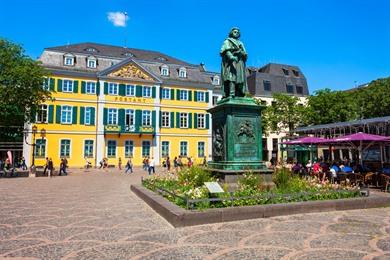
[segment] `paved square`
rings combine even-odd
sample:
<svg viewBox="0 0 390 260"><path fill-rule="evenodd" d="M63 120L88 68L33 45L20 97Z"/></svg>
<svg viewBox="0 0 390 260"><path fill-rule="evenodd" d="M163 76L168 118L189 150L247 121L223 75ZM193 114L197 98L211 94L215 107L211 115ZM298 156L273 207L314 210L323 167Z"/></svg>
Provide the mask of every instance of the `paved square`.
<svg viewBox="0 0 390 260"><path fill-rule="evenodd" d="M390 259L390 208L307 214L215 224L175 229L170 225L130 191L130 184L140 182L141 176L146 176L146 172L138 168L133 175L126 175L116 170L111 169L107 171L97 170L71 170L70 176L49 178L26 178L0 179L0 258L7 257L38 259L179 259L343 259Z"/></svg>

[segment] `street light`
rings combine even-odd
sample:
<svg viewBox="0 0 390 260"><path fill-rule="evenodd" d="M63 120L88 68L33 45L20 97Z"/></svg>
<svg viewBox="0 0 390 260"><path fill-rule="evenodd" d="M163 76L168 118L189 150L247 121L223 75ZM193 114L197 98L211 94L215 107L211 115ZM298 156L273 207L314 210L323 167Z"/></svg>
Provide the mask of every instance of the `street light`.
<svg viewBox="0 0 390 260"><path fill-rule="evenodd" d="M37 132L38 127L35 125L33 126L32 126L33 142L32 144L31 144L33 148L32 159L32 163L31 167L34 166L35 166L35 147L36 145L35 140L35 136Z"/></svg>

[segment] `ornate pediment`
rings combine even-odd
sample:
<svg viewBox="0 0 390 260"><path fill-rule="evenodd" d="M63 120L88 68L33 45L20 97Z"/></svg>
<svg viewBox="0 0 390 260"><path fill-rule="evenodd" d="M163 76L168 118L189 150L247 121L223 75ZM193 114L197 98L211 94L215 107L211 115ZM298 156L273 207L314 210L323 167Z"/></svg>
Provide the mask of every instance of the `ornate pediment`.
<svg viewBox="0 0 390 260"><path fill-rule="evenodd" d="M117 70L110 73L106 76L112 77L129 79L140 80L152 81L154 80L151 76L146 73L141 69L135 65L133 64L129 64L127 65L122 67Z"/></svg>

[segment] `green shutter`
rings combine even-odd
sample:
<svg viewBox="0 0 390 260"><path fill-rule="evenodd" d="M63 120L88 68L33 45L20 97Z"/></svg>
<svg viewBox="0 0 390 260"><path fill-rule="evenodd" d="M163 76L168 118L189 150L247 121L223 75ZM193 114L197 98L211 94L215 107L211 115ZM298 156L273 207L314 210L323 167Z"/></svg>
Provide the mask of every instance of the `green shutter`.
<svg viewBox="0 0 390 260"><path fill-rule="evenodd" d="M38 107L34 106L32 107L31 108L31 117L30 119L32 123L35 123L36 122L36 118L37 112Z"/></svg>
<svg viewBox="0 0 390 260"><path fill-rule="evenodd" d="M155 98L156 96L156 87L153 86L152 89L152 98Z"/></svg>
<svg viewBox="0 0 390 260"><path fill-rule="evenodd" d="M209 129L209 120L210 122L209 116L211 115L207 114L206 115L206 129Z"/></svg>
<svg viewBox="0 0 390 260"><path fill-rule="evenodd" d="M85 108L84 107L80 107L80 124L83 125L84 125L85 112Z"/></svg>
<svg viewBox="0 0 390 260"><path fill-rule="evenodd" d="M125 109L119 109L118 116L119 122L118 122L121 127L122 130L124 130L125 126Z"/></svg>
<svg viewBox="0 0 390 260"><path fill-rule="evenodd" d="M160 85L159 90L159 98L162 99L162 91L163 89Z"/></svg>
<svg viewBox="0 0 390 260"><path fill-rule="evenodd" d="M98 97L100 94L100 81L97 81L96 86L96 93Z"/></svg>
<svg viewBox="0 0 390 260"><path fill-rule="evenodd" d="M81 92L82 94L86 93L86 83L87 82L83 81L81 83Z"/></svg>
<svg viewBox="0 0 390 260"><path fill-rule="evenodd" d="M188 92L188 101L192 101L192 92L190 89Z"/></svg>
<svg viewBox="0 0 390 260"><path fill-rule="evenodd" d="M74 83L73 89L73 93L78 93L78 82L79 84L78 80L75 80Z"/></svg>
<svg viewBox="0 0 390 260"><path fill-rule="evenodd" d="M121 96L125 96L125 90L126 92L125 88L126 88L125 84L119 84L119 95Z"/></svg>
<svg viewBox="0 0 390 260"><path fill-rule="evenodd" d="M162 112L160 109L159 114L159 126L161 129L162 123Z"/></svg>
<svg viewBox="0 0 390 260"><path fill-rule="evenodd" d="M194 100L195 102L198 101L197 98L197 91L194 91Z"/></svg>
<svg viewBox="0 0 390 260"><path fill-rule="evenodd" d="M62 92L62 81L63 80L59 79L57 81L57 92Z"/></svg>
<svg viewBox="0 0 390 260"><path fill-rule="evenodd" d="M208 103L209 101L209 94L208 90L205 94L205 102Z"/></svg>
<svg viewBox="0 0 390 260"><path fill-rule="evenodd" d="M108 93L108 83L106 82L104 82L104 94L107 95Z"/></svg>
<svg viewBox="0 0 390 260"><path fill-rule="evenodd" d="M95 109L93 106L91 109L91 125L95 125Z"/></svg>
<svg viewBox="0 0 390 260"><path fill-rule="evenodd" d="M107 125L108 113L108 109L106 108L104 108L103 119L103 124L106 125Z"/></svg>
<svg viewBox="0 0 390 260"><path fill-rule="evenodd" d="M75 106L73 107L72 120L72 124L77 124L77 107Z"/></svg>
<svg viewBox="0 0 390 260"><path fill-rule="evenodd" d="M56 123L59 124L61 123L61 107L62 106L58 105L56 107Z"/></svg>
<svg viewBox="0 0 390 260"><path fill-rule="evenodd" d="M175 95L175 90L173 89L171 89L171 100L174 100L175 98L174 93Z"/></svg>
<svg viewBox="0 0 390 260"><path fill-rule="evenodd" d="M192 128L192 113L188 113L188 128Z"/></svg>
<svg viewBox="0 0 390 260"><path fill-rule="evenodd" d="M138 85L136 85L136 97L141 97L142 95L142 86Z"/></svg>
<svg viewBox="0 0 390 260"><path fill-rule="evenodd" d="M178 112L176 112L176 128L180 128L180 113Z"/></svg>
<svg viewBox="0 0 390 260"><path fill-rule="evenodd" d="M172 112L170 114L170 127L173 128L174 128L174 121L175 123L174 118L174 114L176 113Z"/></svg>
<svg viewBox="0 0 390 260"><path fill-rule="evenodd" d="M139 126L141 125L142 121L142 111L140 110L136 110L135 113L135 125L136 131L139 131Z"/></svg>
<svg viewBox="0 0 390 260"><path fill-rule="evenodd" d="M48 123L53 123L54 105L49 105L48 118Z"/></svg>
<svg viewBox="0 0 390 260"><path fill-rule="evenodd" d="M178 89L176 91L176 100L180 100L180 91L182 90Z"/></svg>
<svg viewBox="0 0 390 260"><path fill-rule="evenodd" d="M156 124L156 112L154 109L152 112L152 125L154 129L155 132Z"/></svg>
<svg viewBox="0 0 390 260"><path fill-rule="evenodd" d="M194 128L198 128L198 122L197 124L198 118L198 114L196 113L194 113Z"/></svg>
<svg viewBox="0 0 390 260"><path fill-rule="evenodd" d="M50 91L54 91L55 79L51 78L49 78L49 87Z"/></svg>

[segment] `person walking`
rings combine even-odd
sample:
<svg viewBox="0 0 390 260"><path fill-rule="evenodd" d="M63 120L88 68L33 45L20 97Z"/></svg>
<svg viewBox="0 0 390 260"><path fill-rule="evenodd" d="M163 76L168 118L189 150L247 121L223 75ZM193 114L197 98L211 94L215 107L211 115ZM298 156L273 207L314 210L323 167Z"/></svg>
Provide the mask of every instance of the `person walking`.
<svg viewBox="0 0 390 260"><path fill-rule="evenodd" d="M27 170L27 167L26 162L24 157L22 157L21 162L22 171L23 170Z"/></svg>
<svg viewBox="0 0 390 260"><path fill-rule="evenodd" d="M151 175L152 170L154 175L155 171L155 162L153 157L149 160L148 161L148 167L149 165L148 170L149 175Z"/></svg>
<svg viewBox="0 0 390 260"><path fill-rule="evenodd" d="M48 173L48 178L51 178L53 171L54 167L53 166L53 162L51 157L48 161L47 171Z"/></svg>
<svg viewBox="0 0 390 260"><path fill-rule="evenodd" d="M122 161L121 157L119 157L118 162L118 166L119 170L122 170Z"/></svg>
<svg viewBox="0 0 390 260"><path fill-rule="evenodd" d="M62 172L65 176L66 175L66 171L65 170L66 166L63 158L62 158L60 163L60 167L59 176L62 176Z"/></svg>
<svg viewBox="0 0 390 260"><path fill-rule="evenodd" d="M170 157L168 156L166 159L166 164L167 172L170 173L171 165Z"/></svg>
<svg viewBox="0 0 390 260"><path fill-rule="evenodd" d="M48 168L48 165L49 159L50 158L46 157L45 162L43 173L43 175L45 175Z"/></svg>
<svg viewBox="0 0 390 260"><path fill-rule="evenodd" d="M63 159L64 169L63 170L65 177L67 175L67 171L66 170L68 166L68 162L65 156Z"/></svg>
<svg viewBox="0 0 390 260"><path fill-rule="evenodd" d="M179 172L178 171L178 160L176 156L173 161L175 173Z"/></svg>
<svg viewBox="0 0 390 260"><path fill-rule="evenodd" d="M131 158L129 158L126 164L126 166L125 175L129 170L131 174L132 172L133 174L133 164Z"/></svg>

